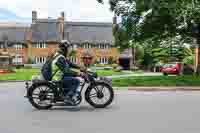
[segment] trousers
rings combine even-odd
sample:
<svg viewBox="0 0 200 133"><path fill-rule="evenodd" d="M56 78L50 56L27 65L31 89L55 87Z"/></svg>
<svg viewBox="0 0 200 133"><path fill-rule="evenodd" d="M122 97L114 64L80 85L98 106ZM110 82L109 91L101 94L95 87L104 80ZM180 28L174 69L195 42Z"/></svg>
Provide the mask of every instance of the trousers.
<svg viewBox="0 0 200 133"><path fill-rule="evenodd" d="M76 77L64 76L63 78L63 82L64 94L70 96L74 96L80 84L80 80L77 78Z"/></svg>

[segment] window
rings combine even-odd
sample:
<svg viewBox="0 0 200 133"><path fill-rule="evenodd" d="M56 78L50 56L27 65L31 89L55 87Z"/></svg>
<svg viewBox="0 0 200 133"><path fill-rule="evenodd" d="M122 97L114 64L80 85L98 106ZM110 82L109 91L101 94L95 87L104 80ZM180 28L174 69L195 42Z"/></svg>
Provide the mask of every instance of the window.
<svg viewBox="0 0 200 133"><path fill-rule="evenodd" d="M73 44L73 49L77 49L78 45L77 47L77 44Z"/></svg>
<svg viewBox="0 0 200 133"><path fill-rule="evenodd" d="M84 45L83 43L83 48L88 49L92 48L92 44L86 43Z"/></svg>
<svg viewBox="0 0 200 133"><path fill-rule="evenodd" d="M35 57L35 64L42 64L46 62L46 57Z"/></svg>
<svg viewBox="0 0 200 133"><path fill-rule="evenodd" d="M4 47L4 45L2 44L0 44L0 49L3 49Z"/></svg>
<svg viewBox="0 0 200 133"><path fill-rule="evenodd" d="M15 55L15 56L12 60L13 64L22 64L23 63L23 59L22 55Z"/></svg>
<svg viewBox="0 0 200 133"><path fill-rule="evenodd" d="M47 44L44 42L38 42L33 44L33 48L47 48Z"/></svg>
<svg viewBox="0 0 200 133"><path fill-rule="evenodd" d="M76 63L77 62L76 57L70 57L70 61L74 63Z"/></svg>
<svg viewBox="0 0 200 133"><path fill-rule="evenodd" d="M100 49L100 44L98 44L98 48Z"/></svg>
<svg viewBox="0 0 200 133"><path fill-rule="evenodd" d="M106 48L109 49L110 47L110 45L108 44L106 44Z"/></svg>
<svg viewBox="0 0 200 133"><path fill-rule="evenodd" d="M103 49L103 44L100 44L100 49Z"/></svg>
<svg viewBox="0 0 200 133"><path fill-rule="evenodd" d="M100 64L108 64L108 59L105 57L100 57L99 60Z"/></svg>
<svg viewBox="0 0 200 133"><path fill-rule="evenodd" d="M19 50L23 48L23 45L19 43L18 44L14 44L14 48L17 50Z"/></svg>
<svg viewBox="0 0 200 133"><path fill-rule="evenodd" d="M107 45L108 44L100 44L99 48L101 49L105 49L108 48Z"/></svg>

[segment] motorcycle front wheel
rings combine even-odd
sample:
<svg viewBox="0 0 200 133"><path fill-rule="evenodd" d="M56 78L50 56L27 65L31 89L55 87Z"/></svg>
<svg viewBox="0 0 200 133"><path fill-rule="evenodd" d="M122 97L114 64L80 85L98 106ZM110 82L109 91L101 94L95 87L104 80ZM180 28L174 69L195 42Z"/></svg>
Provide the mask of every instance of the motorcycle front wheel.
<svg viewBox="0 0 200 133"><path fill-rule="evenodd" d="M114 93L113 88L109 85L103 82L98 82L94 84L87 88L86 92L85 93L85 98L88 103L95 108L104 108L111 104L114 98Z"/></svg>

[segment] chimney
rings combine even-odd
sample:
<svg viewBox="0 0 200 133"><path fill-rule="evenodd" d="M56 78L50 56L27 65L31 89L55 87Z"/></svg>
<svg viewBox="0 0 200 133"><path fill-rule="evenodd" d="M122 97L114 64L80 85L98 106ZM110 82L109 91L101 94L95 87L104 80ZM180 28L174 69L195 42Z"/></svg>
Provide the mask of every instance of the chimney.
<svg viewBox="0 0 200 133"><path fill-rule="evenodd" d="M35 23L37 19L37 11L32 11L32 23Z"/></svg>
<svg viewBox="0 0 200 133"><path fill-rule="evenodd" d="M69 42L69 32L66 32L66 38Z"/></svg>
<svg viewBox="0 0 200 133"><path fill-rule="evenodd" d="M63 12L61 12L61 17L64 21L65 17L65 13Z"/></svg>
<svg viewBox="0 0 200 133"><path fill-rule="evenodd" d="M65 14L66 13L62 12L59 14L61 15L58 19L59 25L60 29L59 27L60 40L64 40L64 35L65 37L64 32L65 18Z"/></svg>

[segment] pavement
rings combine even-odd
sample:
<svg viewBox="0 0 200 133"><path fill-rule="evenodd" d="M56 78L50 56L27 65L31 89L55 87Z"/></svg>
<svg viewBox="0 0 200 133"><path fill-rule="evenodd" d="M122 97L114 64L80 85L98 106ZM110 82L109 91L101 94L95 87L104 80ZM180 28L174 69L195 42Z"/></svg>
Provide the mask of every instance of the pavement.
<svg viewBox="0 0 200 133"><path fill-rule="evenodd" d="M155 72L147 72L143 73L134 73L130 74L132 73L128 74L118 75L106 76L109 78L113 78L111 79L118 78L130 77L137 76L162 76L163 74L159 72L153 73Z"/></svg>
<svg viewBox="0 0 200 133"><path fill-rule="evenodd" d="M200 133L200 127L199 125L200 121L200 92L196 91L151 91L147 92L141 91L137 91L119 90L115 91L115 99L112 105L105 109L95 109L91 107L86 103L84 101L80 106L71 108L67 107L58 107L48 110L39 111L33 108L26 99L23 98L24 92L24 83L17 82L19 83L0 83L0 133L68 133L120 133L124 132L147 133Z"/></svg>
<svg viewBox="0 0 200 133"><path fill-rule="evenodd" d="M128 87L112 87L116 90L125 90L140 91L150 91L148 92L157 91L200 91L200 86L154 86L156 87L152 86L130 86Z"/></svg>

